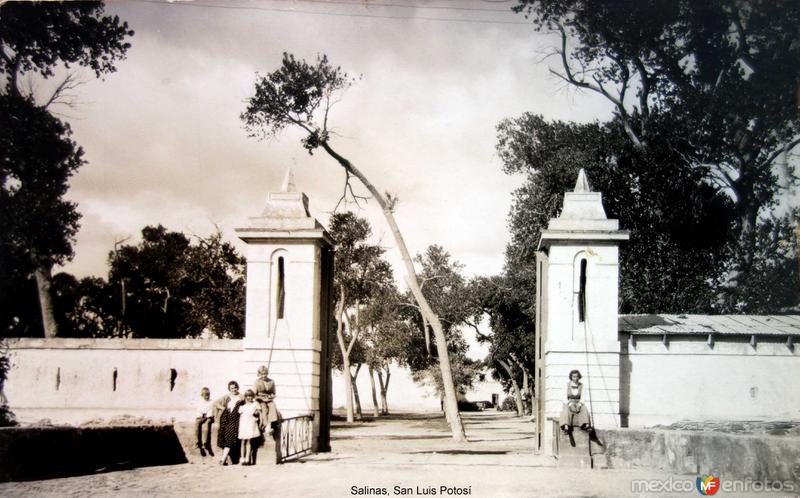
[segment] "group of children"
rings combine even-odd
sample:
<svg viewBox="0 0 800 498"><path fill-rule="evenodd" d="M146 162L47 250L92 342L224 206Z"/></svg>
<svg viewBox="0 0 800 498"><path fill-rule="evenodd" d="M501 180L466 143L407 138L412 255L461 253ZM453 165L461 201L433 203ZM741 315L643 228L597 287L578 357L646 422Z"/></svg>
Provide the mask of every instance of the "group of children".
<svg viewBox="0 0 800 498"><path fill-rule="evenodd" d="M272 423L278 419L277 409L274 402L275 394L275 383L269 378L267 368L263 366L259 368L257 380L254 386L255 390L246 389L243 398L235 399L238 395L238 383L231 381L228 387L235 383L234 398L229 395L212 402L209 387L203 387L200 392L200 398L196 404L196 445L202 456L214 456L211 444L211 428L216 419L220 424L219 432L235 430L234 438L238 437L240 447L241 465L252 465L254 461L254 441L265 433L272 434ZM223 410L232 410L236 412L237 427L223 427L224 418L233 422L234 417L220 415ZM229 444L219 443L225 457L220 464L226 465L230 448ZM228 406L233 401L232 406Z"/></svg>

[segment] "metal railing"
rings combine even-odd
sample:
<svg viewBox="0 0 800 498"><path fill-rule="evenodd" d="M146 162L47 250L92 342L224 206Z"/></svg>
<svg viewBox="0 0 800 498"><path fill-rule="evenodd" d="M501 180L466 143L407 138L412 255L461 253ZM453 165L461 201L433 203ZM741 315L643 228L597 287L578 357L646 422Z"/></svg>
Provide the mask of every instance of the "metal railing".
<svg viewBox="0 0 800 498"><path fill-rule="evenodd" d="M312 453L313 449L313 415L302 415L281 420L277 426L275 438L276 442L276 463L281 464L301 457Z"/></svg>

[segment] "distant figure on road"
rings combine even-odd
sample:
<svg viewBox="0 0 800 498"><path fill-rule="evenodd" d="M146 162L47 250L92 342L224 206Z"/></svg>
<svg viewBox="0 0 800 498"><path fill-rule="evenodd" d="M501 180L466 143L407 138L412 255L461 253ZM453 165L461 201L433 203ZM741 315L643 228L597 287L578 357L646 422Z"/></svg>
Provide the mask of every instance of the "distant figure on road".
<svg viewBox="0 0 800 498"><path fill-rule="evenodd" d="M564 432L570 433L576 425L586 431L590 431L591 427L588 410L581 401L583 385L580 381L582 377L578 370L572 370L569 375L569 381L567 385L567 401L564 405L559 420L559 425Z"/></svg>

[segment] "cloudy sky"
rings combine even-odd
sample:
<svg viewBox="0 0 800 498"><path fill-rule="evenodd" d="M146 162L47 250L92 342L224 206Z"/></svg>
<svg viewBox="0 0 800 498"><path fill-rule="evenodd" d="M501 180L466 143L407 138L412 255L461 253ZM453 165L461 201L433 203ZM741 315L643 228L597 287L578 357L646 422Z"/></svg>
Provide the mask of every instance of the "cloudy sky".
<svg viewBox="0 0 800 498"><path fill-rule="evenodd" d="M581 121L607 118L610 106L595 96L567 91L562 83L547 73L549 61L541 62L543 52L555 42L551 35L536 33L523 17L509 12L513 2L484 1L466 2L315 1L311 0L167 3L159 0L111 1L106 10L128 22L135 31L127 59L117 64L118 71L101 81L89 79L78 91L79 107L67 112L77 142L85 148L87 162L73 178L68 196L77 203L83 216L75 247L76 257L65 269L77 275L106 275L106 256L116 240L130 237L133 243L144 225L160 223L186 233L208 235L217 224L229 240L236 241L233 229L261 211L267 192L278 189L286 167L293 164L298 188L308 194L313 215L325 224L340 195L344 177L340 167L322 152L309 156L300 144L298 132L287 131L266 143L247 137L238 117L253 89L256 73L265 74L279 67L283 51L311 60L321 53L350 73L363 76L333 111L334 147L360 167L379 188L399 196L398 219L412 253L423 251L430 244L440 244L465 265L468 274L497 274L502 268L511 194L522 178L504 175L495 150L497 122L528 111L559 119ZM391 237L373 201L364 211L395 264L399 261Z"/></svg>

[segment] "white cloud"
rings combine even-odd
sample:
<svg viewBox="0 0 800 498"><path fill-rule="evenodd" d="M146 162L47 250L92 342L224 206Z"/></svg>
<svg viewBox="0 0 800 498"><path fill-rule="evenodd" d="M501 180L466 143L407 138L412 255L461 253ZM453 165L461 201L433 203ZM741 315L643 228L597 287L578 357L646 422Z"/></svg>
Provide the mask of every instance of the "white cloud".
<svg viewBox="0 0 800 498"><path fill-rule="evenodd" d="M105 274L105 255L118 234L138 234L144 225L162 223L172 229L206 234L218 222L229 240L236 238L231 229L262 209L267 190L278 188L286 166L294 163L298 185L310 196L313 213L324 223L340 195L344 176L339 166L321 151L310 157L300 146L298 133L288 130L272 141L262 142L247 137L238 117L252 90L255 72L266 73L279 65L283 50L308 59L325 52L333 63L364 78L350 89L331 117L338 134L333 145L360 167L382 189L400 196L397 216L411 251L420 252L432 242L442 245L474 275L500 271L507 237L506 222L512 191L521 179L503 175L495 150L497 121L529 111L560 119L589 120L608 115L608 106L594 95L568 95L537 61L543 46L552 40L527 26L475 24L305 15L258 10L210 9L130 2L109 4L106 9L128 21L136 31L127 60L118 63L118 72L84 87L82 117L72 122L76 141L86 149L87 164L74 177L69 197L78 202L84 217L76 246L77 258L69 269L79 274ZM398 256L374 202L365 211L396 264ZM376 12L376 7L341 6L345 13ZM491 13L491 18L521 20L521 16ZM329 12L334 6L304 8Z"/></svg>

